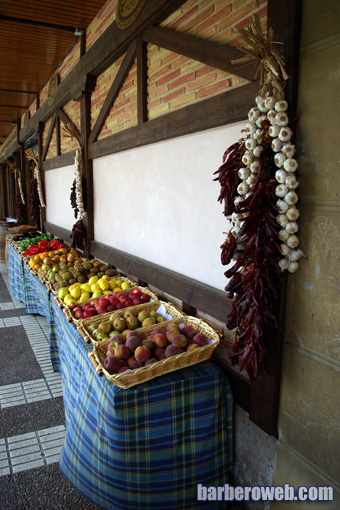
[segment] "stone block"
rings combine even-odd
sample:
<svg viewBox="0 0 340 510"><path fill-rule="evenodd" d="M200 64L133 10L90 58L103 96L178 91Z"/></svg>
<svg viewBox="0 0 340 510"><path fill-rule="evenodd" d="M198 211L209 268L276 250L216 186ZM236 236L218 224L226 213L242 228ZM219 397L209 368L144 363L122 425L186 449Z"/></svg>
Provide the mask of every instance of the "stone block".
<svg viewBox="0 0 340 510"><path fill-rule="evenodd" d="M297 349L290 345L286 345L284 349L281 390L281 396L279 420L279 437L284 443L288 444L300 454L308 459L330 478L340 481L340 465L339 461L340 441L340 404L339 381L339 365L330 363L305 350Z"/></svg>
<svg viewBox="0 0 340 510"><path fill-rule="evenodd" d="M315 355L320 355L332 362L332 360L340 361L340 344L339 340L340 322L339 264L340 258L340 217L336 207L333 211L327 210L327 206L312 209L302 207L298 233L301 247L307 256L301 260L299 270L288 277L287 290L285 336L289 342L312 350Z"/></svg>
<svg viewBox="0 0 340 510"><path fill-rule="evenodd" d="M323 476L314 466L309 463L302 457L281 443L280 443L277 449L275 464L275 472L273 478L273 486L283 486L288 483L296 488L301 487L326 487L333 486L333 481ZM340 506L340 495L339 488L334 485L334 500L329 502L303 501L273 502L270 506L270 510L280 510L284 509L295 510L326 510L337 510Z"/></svg>

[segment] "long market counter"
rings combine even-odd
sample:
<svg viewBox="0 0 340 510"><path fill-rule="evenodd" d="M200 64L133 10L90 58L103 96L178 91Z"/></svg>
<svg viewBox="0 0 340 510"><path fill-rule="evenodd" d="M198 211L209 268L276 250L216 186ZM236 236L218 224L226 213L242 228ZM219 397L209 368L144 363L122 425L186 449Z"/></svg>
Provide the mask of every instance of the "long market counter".
<svg viewBox="0 0 340 510"><path fill-rule="evenodd" d="M225 486L232 464L232 396L228 382L222 370L209 360L156 378L128 389L122 389L104 377L99 377L88 356L93 347L86 343L73 322L69 322L45 285L32 272L10 243L8 249L9 288L16 298L25 304L26 312L45 316L49 325L49 337L51 361L55 371L61 371L66 425L66 435L60 455L60 467L65 477L87 497L98 505L106 509L122 510L131 509L216 509L225 508L226 502L197 501L197 483L207 487Z"/></svg>

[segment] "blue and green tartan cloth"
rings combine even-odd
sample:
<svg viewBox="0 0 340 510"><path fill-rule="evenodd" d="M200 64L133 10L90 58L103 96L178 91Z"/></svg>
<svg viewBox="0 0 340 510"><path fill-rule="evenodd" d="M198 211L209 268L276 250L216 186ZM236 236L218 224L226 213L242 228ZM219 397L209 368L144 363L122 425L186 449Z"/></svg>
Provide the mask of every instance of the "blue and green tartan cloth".
<svg viewBox="0 0 340 510"><path fill-rule="evenodd" d="M93 346L87 345L73 323L69 323L53 298L48 294L39 298L48 300L50 345L51 359L55 370L61 370L66 424L66 434L60 457L60 467L65 477L87 497L102 508L113 510L211 510L226 508L226 502L196 501L197 483L206 486L222 486L227 483L233 460L232 408L233 404L230 387L223 371L212 362L208 361L167 374L126 390L121 389L105 378L97 375L88 356ZM35 285L38 280L32 276Z"/></svg>

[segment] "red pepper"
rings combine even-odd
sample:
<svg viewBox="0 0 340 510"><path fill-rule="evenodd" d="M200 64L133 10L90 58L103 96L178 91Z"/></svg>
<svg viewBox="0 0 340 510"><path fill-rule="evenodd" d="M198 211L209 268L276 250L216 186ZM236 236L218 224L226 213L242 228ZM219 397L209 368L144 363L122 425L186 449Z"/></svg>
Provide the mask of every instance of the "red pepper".
<svg viewBox="0 0 340 510"><path fill-rule="evenodd" d="M48 245L48 241L46 239L42 239L44 240L39 241L38 246L46 246Z"/></svg>
<svg viewBox="0 0 340 510"><path fill-rule="evenodd" d="M66 245L63 243L59 243L56 249L61 250L59 249L66 248Z"/></svg>
<svg viewBox="0 0 340 510"><path fill-rule="evenodd" d="M50 249L53 250L57 249L59 242L58 240L53 240L48 243Z"/></svg>

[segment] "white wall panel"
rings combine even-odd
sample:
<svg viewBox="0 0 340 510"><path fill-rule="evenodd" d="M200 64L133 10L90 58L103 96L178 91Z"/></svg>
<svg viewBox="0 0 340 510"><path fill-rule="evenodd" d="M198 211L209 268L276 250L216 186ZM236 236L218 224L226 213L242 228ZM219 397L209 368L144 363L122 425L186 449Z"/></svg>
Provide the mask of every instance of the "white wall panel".
<svg viewBox="0 0 340 510"><path fill-rule="evenodd" d="M73 210L71 206L70 197L71 189L74 178L74 165L64 167L44 172L45 186L46 217L46 221L64 228L70 230L76 221Z"/></svg>
<svg viewBox="0 0 340 510"><path fill-rule="evenodd" d="M220 247L226 237L223 233L231 227L222 213L223 207L217 201L219 193L219 184L213 181L213 172L221 165L223 153L229 146L240 138L244 123L237 123L230 126L218 128L115 154L94 160L94 224L95 240L150 261L218 288L223 289L227 282L223 272L227 269L220 264Z"/></svg>

